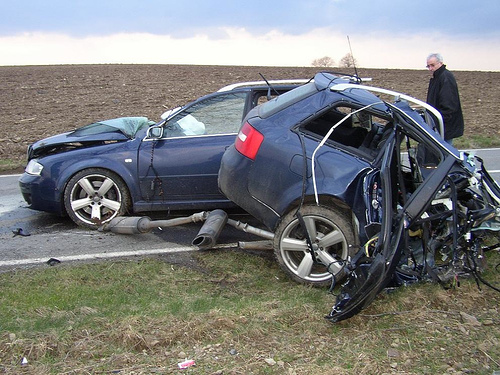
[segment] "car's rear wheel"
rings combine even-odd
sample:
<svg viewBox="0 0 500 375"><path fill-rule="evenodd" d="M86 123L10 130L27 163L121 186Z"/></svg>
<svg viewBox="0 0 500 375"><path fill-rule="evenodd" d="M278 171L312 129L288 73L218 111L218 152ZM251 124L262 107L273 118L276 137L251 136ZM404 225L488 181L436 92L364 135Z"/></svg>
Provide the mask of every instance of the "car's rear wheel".
<svg viewBox="0 0 500 375"><path fill-rule="evenodd" d="M64 193L64 203L66 211L70 218L77 224L88 228L95 229L117 216L123 215L128 210L131 200L127 187L122 179L115 173L105 169L99 168L89 168L79 172L71 178L66 187Z"/></svg>
<svg viewBox="0 0 500 375"><path fill-rule="evenodd" d="M355 252L354 244L356 243L353 225L346 216L323 206L306 205L300 211L302 216L313 246L314 256L310 252L307 240L306 232L293 211L287 214L280 223L274 237L274 252L278 262L285 272L294 280L301 283L313 284L317 286L330 285L333 274L337 275L340 271L344 260ZM327 271L328 265L332 273Z"/></svg>

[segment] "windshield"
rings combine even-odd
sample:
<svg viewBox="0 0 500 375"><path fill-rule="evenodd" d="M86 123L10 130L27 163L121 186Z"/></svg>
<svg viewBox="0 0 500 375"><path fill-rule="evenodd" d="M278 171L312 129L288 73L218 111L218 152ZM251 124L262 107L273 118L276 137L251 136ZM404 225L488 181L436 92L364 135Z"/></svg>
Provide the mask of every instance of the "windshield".
<svg viewBox="0 0 500 375"><path fill-rule="evenodd" d="M128 137L133 138L139 129L145 126L150 126L156 122L148 120L146 117L122 117L124 118L119 118L101 121L82 127L72 132L71 135L76 137L80 137L110 132L115 132L119 131Z"/></svg>

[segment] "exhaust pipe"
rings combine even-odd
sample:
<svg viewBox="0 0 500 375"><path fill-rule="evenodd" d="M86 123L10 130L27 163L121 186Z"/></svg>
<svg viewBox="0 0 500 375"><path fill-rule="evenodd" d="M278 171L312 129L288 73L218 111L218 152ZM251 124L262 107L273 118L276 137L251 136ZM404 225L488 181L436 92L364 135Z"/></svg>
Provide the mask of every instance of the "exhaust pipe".
<svg viewBox="0 0 500 375"><path fill-rule="evenodd" d="M241 249L258 250L273 250L273 242L269 240L264 240L260 241L249 241L247 242L243 241L239 241L237 246Z"/></svg>
<svg viewBox="0 0 500 375"><path fill-rule="evenodd" d="M113 219L99 228L99 231L110 231L114 233L125 234L141 234L150 232L152 229L160 227L168 227L203 221L207 218L208 212L200 212L187 217L183 217L164 220L151 220L148 216L140 217L117 217Z"/></svg>
<svg viewBox="0 0 500 375"><path fill-rule="evenodd" d="M228 219L228 224L239 230L259 236L268 240L273 240L274 238L274 233L258 228L252 226L246 223L242 223L242 222L231 219Z"/></svg>
<svg viewBox="0 0 500 375"><path fill-rule="evenodd" d="M266 241L240 242L240 247L250 249L272 249L272 241L274 238L274 233L235 220L229 219L227 213L220 209L209 212L199 212L187 217L182 217L164 220L153 220L149 217L118 217L114 218L100 227L98 231L109 231L119 234L141 234L150 232L153 228L160 228L169 227L196 222L205 222L195 238L191 244L201 249L208 249L214 247L222 230L227 223L237 229L266 239Z"/></svg>
<svg viewBox="0 0 500 375"><path fill-rule="evenodd" d="M221 232L228 220L228 216L226 212L222 210L218 209L210 212L198 234L192 241L192 245L196 246L200 249L208 249L214 247Z"/></svg>

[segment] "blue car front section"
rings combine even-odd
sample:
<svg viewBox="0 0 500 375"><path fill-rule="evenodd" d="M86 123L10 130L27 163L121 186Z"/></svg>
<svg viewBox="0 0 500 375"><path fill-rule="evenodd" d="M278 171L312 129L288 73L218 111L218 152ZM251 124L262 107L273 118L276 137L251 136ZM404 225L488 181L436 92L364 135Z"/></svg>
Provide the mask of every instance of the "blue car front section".
<svg viewBox="0 0 500 375"><path fill-rule="evenodd" d="M92 168L103 168L114 172L122 177L129 189L132 197L137 195L135 187L138 183L135 179L137 166L137 151L140 139L73 150L33 159L44 167L39 175L24 172L19 179L20 191L31 209L54 213L60 215L65 215L63 196L66 185L72 176L83 169Z"/></svg>

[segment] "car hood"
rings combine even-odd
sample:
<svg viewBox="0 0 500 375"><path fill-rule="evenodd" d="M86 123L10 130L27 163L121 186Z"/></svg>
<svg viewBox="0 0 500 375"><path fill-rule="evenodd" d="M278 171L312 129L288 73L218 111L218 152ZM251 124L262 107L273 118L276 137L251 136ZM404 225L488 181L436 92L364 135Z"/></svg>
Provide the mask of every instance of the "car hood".
<svg viewBox="0 0 500 375"><path fill-rule="evenodd" d="M145 117L122 117L98 122L87 125L72 131L45 138L34 143L28 148L28 160L38 157L56 153L64 152L73 149L126 141L134 138L138 131L142 128L156 123L149 120Z"/></svg>

